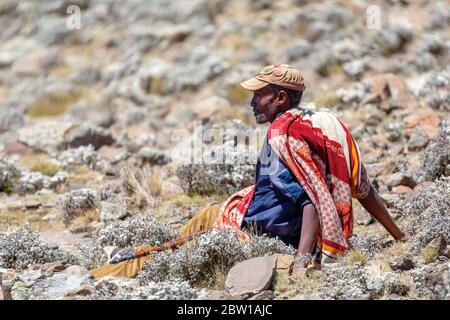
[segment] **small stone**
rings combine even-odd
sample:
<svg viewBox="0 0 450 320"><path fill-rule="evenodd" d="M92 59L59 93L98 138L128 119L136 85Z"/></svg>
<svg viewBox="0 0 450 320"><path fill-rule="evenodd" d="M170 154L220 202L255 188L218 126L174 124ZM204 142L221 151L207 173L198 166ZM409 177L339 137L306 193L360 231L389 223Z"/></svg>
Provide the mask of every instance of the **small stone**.
<svg viewBox="0 0 450 320"><path fill-rule="evenodd" d="M389 208L394 208L395 206L395 204L399 203L401 199L400 198L398 195L394 194L380 194L381 199L384 201L385 205Z"/></svg>
<svg viewBox="0 0 450 320"><path fill-rule="evenodd" d="M23 203L19 201L12 201L14 202L10 202L7 206L8 209L13 211L17 210L21 210L23 207Z"/></svg>
<svg viewBox="0 0 450 320"><path fill-rule="evenodd" d="M207 299L210 300L226 300L237 299L233 297L225 290L210 290Z"/></svg>
<svg viewBox="0 0 450 320"><path fill-rule="evenodd" d="M163 152L149 147L142 147L137 154L137 157L141 160L143 164L158 165L164 165L170 162L170 158L166 156Z"/></svg>
<svg viewBox="0 0 450 320"><path fill-rule="evenodd" d="M3 151L6 155L11 155L15 154L23 156L24 155L28 155L32 153L33 151L32 149L19 142L15 139L6 140Z"/></svg>
<svg viewBox="0 0 450 320"><path fill-rule="evenodd" d="M90 296L94 290L95 289L91 286L89 285L85 285L80 287L66 293L65 294L63 298L63 300L72 300L76 298L74 297L80 297L78 296L86 297Z"/></svg>
<svg viewBox="0 0 450 320"><path fill-rule="evenodd" d="M49 213L42 217L42 220L45 221L50 221L55 220L59 217L58 213Z"/></svg>
<svg viewBox="0 0 450 320"><path fill-rule="evenodd" d="M294 256L290 255L275 253L273 256L277 258L276 269L277 273L284 273L289 274L291 271L292 267L294 263Z"/></svg>
<svg viewBox="0 0 450 320"><path fill-rule="evenodd" d="M379 152L371 151L373 152L369 152L365 154L364 155L364 163L378 163L380 158L381 158L381 154Z"/></svg>
<svg viewBox="0 0 450 320"><path fill-rule="evenodd" d="M411 192L412 190L411 188L406 186L400 185L399 186L393 187L392 190L394 193L401 194L406 194Z"/></svg>
<svg viewBox="0 0 450 320"><path fill-rule="evenodd" d="M446 254L447 248L447 241L443 235L441 234L440 234L428 244L427 247L435 248L440 255L444 255L445 252Z"/></svg>
<svg viewBox="0 0 450 320"><path fill-rule="evenodd" d="M274 292L270 290L265 290L249 298L248 300L272 300L274 297Z"/></svg>
<svg viewBox="0 0 450 320"><path fill-rule="evenodd" d="M436 138L438 131L440 120L439 116L430 108L424 108L419 110L404 118L404 124L405 128L408 133L412 133L416 127L421 127L427 134L430 139Z"/></svg>
<svg viewBox="0 0 450 320"><path fill-rule="evenodd" d="M125 150L121 148L111 147L113 146L104 145L103 147L102 145L98 151L98 156L107 160L112 163L118 155L122 153Z"/></svg>
<svg viewBox="0 0 450 320"><path fill-rule="evenodd" d="M392 188L400 185L407 186L411 188L414 188L416 184L415 182L409 173L403 172L398 172L388 177L388 178L386 182L387 186Z"/></svg>
<svg viewBox="0 0 450 320"><path fill-rule="evenodd" d="M24 207L29 210L36 209L37 209L41 206L41 202L37 201L29 200L24 203Z"/></svg>
<svg viewBox="0 0 450 320"><path fill-rule="evenodd" d="M404 257L400 257L390 262L390 266L393 271L405 271L410 270L414 268L414 264L412 260L408 258Z"/></svg>
<svg viewBox="0 0 450 320"><path fill-rule="evenodd" d="M184 190L179 186L176 184L169 181L164 180L161 184L161 195L166 199L168 199L184 194Z"/></svg>
<svg viewBox="0 0 450 320"><path fill-rule="evenodd" d="M442 255L443 256L444 256L450 259L450 245L448 245L446 249L446 250L441 253Z"/></svg>
<svg viewBox="0 0 450 320"><path fill-rule="evenodd" d="M48 200L44 202L43 201L42 206L44 208L53 208L57 206L58 204L57 200Z"/></svg>
<svg viewBox="0 0 450 320"><path fill-rule="evenodd" d="M423 182L414 187L414 192L419 193L423 192L429 188L433 185L433 182L429 181L424 181L426 182Z"/></svg>
<svg viewBox="0 0 450 320"><path fill-rule="evenodd" d="M229 291L232 296L243 296L254 295L268 289L271 283L277 260L274 256L267 256L265 257L258 257L246 260L235 265L230 271L227 277L225 285L227 290Z"/></svg>
<svg viewBox="0 0 450 320"><path fill-rule="evenodd" d="M56 262L52 262L43 264L41 269L45 272L45 276L48 277L52 276L55 273L60 272L66 269L68 267L61 261L54 261Z"/></svg>
<svg viewBox="0 0 450 320"><path fill-rule="evenodd" d="M427 146L429 140L428 136L423 128L419 127L415 127L413 131L407 145L409 151L417 151Z"/></svg>
<svg viewBox="0 0 450 320"><path fill-rule="evenodd" d="M277 295L275 299L276 300L285 300L289 299L294 296L297 292L297 290L295 289L291 289Z"/></svg>
<svg viewBox="0 0 450 320"><path fill-rule="evenodd" d="M193 113L191 107L183 107L178 109L176 108L172 108L172 109L169 113L164 120L169 124L172 125L176 125L181 123L185 123L191 120L193 115Z"/></svg>
<svg viewBox="0 0 450 320"><path fill-rule="evenodd" d="M407 106L416 106L417 104L413 95L408 88L408 86L402 77L391 74L379 74L367 79L367 85L370 89L370 94L365 97L361 104L362 105L372 102L381 103L381 108L388 109L384 104L389 104L393 107L395 105L404 109Z"/></svg>

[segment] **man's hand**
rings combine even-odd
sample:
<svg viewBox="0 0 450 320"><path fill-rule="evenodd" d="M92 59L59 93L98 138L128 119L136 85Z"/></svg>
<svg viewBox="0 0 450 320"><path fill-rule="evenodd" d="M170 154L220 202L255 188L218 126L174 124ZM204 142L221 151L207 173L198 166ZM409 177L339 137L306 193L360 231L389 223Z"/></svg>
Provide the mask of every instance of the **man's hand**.
<svg viewBox="0 0 450 320"><path fill-rule="evenodd" d="M293 280L297 281L306 279L310 274L312 270L315 270L317 266L314 263L312 254L297 253L290 278Z"/></svg>
<svg viewBox="0 0 450 320"><path fill-rule="evenodd" d="M398 240L404 242L408 241L412 238L412 234L407 231L404 231L403 234L402 238Z"/></svg>
<svg viewBox="0 0 450 320"><path fill-rule="evenodd" d="M290 278L291 279L296 281L300 281L306 279L307 275L307 270L302 263L296 263L298 262L294 263L292 272Z"/></svg>

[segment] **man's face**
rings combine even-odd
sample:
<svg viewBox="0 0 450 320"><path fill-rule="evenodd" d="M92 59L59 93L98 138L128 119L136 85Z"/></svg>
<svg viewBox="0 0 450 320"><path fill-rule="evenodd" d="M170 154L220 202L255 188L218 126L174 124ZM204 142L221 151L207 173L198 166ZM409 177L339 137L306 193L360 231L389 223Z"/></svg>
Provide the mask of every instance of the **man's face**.
<svg viewBox="0 0 450 320"><path fill-rule="evenodd" d="M278 109L279 105L277 99L277 95L273 93L272 89L268 86L254 92L254 94L250 104L252 105L254 115L258 124L263 124L267 122L272 122L275 118L279 111Z"/></svg>

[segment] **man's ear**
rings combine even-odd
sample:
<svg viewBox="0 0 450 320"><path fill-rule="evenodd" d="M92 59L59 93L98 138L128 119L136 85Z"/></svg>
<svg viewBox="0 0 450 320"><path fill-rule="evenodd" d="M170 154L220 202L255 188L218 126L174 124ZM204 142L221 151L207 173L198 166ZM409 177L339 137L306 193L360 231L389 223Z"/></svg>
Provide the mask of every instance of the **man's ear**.
<svg viewBox="0 0 450 320"><path fill-rule="evenodd" d="M284 105L289 103L289 97L285 90L281 90L278 92L277 99L280 105Z"/></svg>

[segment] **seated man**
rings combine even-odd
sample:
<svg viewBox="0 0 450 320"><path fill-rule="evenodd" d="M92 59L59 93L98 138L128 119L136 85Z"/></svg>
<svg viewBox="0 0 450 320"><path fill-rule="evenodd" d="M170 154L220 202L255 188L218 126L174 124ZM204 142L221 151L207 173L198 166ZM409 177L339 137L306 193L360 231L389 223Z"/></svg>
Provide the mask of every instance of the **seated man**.
<svg viewBox="0 0 450 320"><path fill-rule="evenodd" d="M183 238L165 245L171 248L184 243L196 235L213 227L217 228L228 226L240 231L251 230L271 236L278 236L284 242L297 248L300 259L300 267L313 266L320 267L321 262L332 260L346 251L353 227L352 198L357 198L364 208L377 219L396 240L407 240L410 234L401 231L395 223L378 195L369 182L366 171L360 159L359 149L347 128L332 114L325 112L315 112L302 110L299 105L305 86L300 72L288 65L272 65L264 68L253 78L241 83L244 88L253 91L251 105L258 124L271 123L256 166L256 184L240 191L228 198L220 208L216 205L205 208L198 213L180 230ZM133 276L142 268L143 264L150 257L147 252L165 249L161 247L140 247L130 252L120 253L112 259L113 264L91 271L96 278L106 275ZM242 238L248 237L250 233L242 232Z"/></svg>

